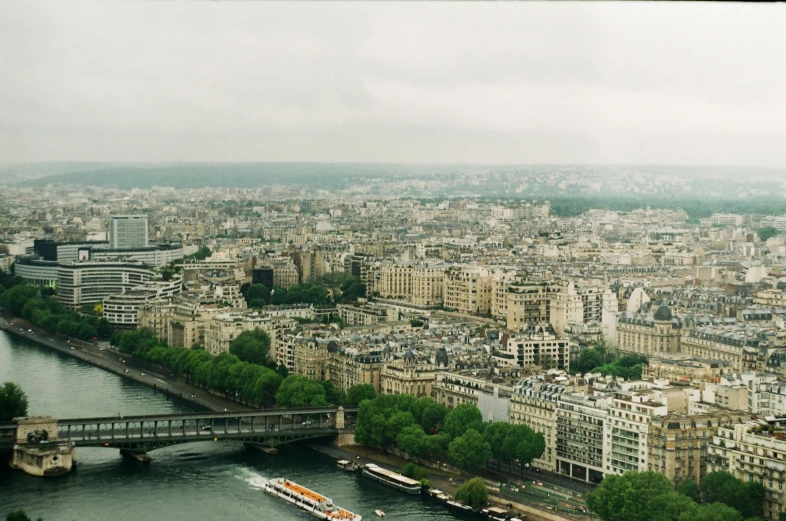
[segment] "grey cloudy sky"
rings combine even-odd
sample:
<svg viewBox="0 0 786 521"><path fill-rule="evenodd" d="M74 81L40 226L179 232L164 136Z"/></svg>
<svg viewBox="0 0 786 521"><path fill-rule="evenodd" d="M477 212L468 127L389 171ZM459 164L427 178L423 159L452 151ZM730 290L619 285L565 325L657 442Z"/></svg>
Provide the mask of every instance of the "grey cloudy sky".
<svg viewBox="0 0 786 521"><path fill-rule="evenodd" d="M786 166L786 5L658 3L361 2L0 2L0 161L79 160L124 161L322 161L528 163L628 163Z"/></svg>

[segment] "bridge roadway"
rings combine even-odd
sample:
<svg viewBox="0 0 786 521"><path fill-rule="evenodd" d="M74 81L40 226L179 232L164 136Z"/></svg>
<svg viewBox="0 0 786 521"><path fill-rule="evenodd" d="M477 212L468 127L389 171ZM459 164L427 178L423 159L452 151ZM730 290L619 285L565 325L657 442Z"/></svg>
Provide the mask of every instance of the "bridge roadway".
<svg viewBox="0 0 786 521"><path fill-rule="evenodd" d="M135 452L145 452L173 444L211 440L237 440L271 446L294 441L334 435L346 431L346 425L335 426L338 407L322 407L318 408L280 409L257 411L239 411L91 418L57 419L57 441L72 441L79 447L112 447ZM16 423L0 424L0 451L13 449ZM358 408L346 408L344 422L356 414Z"/></svg>

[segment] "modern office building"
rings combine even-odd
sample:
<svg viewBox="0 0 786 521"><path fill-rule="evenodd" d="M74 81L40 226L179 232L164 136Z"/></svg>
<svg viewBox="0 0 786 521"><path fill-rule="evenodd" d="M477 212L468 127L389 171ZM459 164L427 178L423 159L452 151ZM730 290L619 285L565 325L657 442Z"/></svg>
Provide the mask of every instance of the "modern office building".
<svg viewBox="0 0 786 521"><path fill-rule="evenodd" d="M109 226L109 233L110 249L144 248L148 246L148 219L146 215L118 215L110 217Z"/></svg>
<svg viewBox="0 0 786 521"><path fill-rule="evenodd" d="M57 264L57 299L62 305L72 308L77 308L86 303L99 303L107 296L121 293L125 290L141 285L153 278L155 274L147 265L140 263L105 261L87 261L73 263Z"/></svg>

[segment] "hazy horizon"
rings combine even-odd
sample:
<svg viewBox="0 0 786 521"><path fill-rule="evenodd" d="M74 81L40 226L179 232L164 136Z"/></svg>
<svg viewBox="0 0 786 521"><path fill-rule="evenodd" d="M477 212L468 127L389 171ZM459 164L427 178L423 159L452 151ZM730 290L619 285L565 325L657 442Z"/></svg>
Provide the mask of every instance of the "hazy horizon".
<svg viewBox="0 0 786 521"><path fill-rule="evenodd" d="M786 9L783 4L499 2L490 3L194 2L32 2L0 4L0 164L80 162L122 164L289 163L490 166L639 166L786 169L786 76L780 51L786 47L786 33L781 29Z"/></svg>

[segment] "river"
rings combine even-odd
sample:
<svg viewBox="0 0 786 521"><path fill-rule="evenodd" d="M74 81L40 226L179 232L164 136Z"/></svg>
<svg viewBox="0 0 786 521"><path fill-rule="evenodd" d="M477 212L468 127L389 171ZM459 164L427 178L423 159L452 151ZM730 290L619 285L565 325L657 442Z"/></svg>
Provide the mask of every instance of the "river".
<svg viewBox="0 0 786 521"><path fill-rule="evenodd" d="M35 520L39 515L46 521L199 521L204 520L265 521L310 520L314 518L296 508L262 492L262 484L269 478L286 477L332 498L336 504L362 515L367 520L375 518L374 509L384 509L387 519L434 521L460 519L442 506L403 494L358 475L337 469L334 459L296 445L284 446L277 455L270 456L250 450L235 442L199 442L160 449L151 453L153 461L147 465L123 459L116 449L77 448L78 469L66 477L50 479L34 478L0 464L0 520L10 511L22 507ZM185 412L194 408L188 403L169 399L147 387L4 332L0 330L0 383L11 381L21 386L28 396L30 415L51 415L59 418Z"/></svg>

